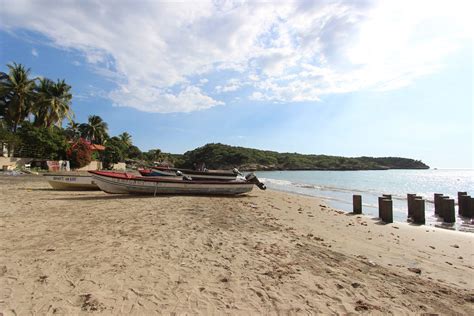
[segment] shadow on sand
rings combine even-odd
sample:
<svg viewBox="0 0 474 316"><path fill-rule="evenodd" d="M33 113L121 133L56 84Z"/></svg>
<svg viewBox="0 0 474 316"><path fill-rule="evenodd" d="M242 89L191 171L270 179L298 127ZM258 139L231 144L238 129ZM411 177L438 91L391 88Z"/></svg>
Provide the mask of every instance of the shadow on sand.
<svg viewBox="0 0 474 316"><path fill-rule="evenodd" d="M112 200L141 199L145 198L150 199L164 198L181 197L197 197L195 198L203 197L201 198L210 197L230 199L239 199L241 200L256 197L251 195L238 195L234 196L220 195L208 195L200 194L202 195L181 194L177 195L169 194L158 194L155 196L147 194L139 195L141 194L105 194L103 195L86 195L76 196L62 197L52 198L53 200L76 201L99 201Z"/></svg>

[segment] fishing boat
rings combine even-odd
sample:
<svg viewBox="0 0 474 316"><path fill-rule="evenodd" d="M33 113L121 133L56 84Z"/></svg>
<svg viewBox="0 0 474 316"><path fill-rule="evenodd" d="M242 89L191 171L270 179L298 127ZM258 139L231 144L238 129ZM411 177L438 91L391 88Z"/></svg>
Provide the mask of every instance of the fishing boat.
<svg viewBox="0 0 474 316"><path fill-rule="evenodd" d="M232 180L243 179L242 175L236 168L231 171L213 171L209 170L203 171L199 171L187 169L182 169L163 167L154 167L151 169L140 169L138 170L142 176L184 176L190 177L194 180L225 180L223 181Z"/></svg>
<svg viewBox="0 0 474 316"><path fill-rule="evenodd" d="M94 181L103 192L114 194L151 194L155 195L164 194L212 195L237 195L250 192L256 184L260 189L265 190L266 188L264 184L260 182L254 174L249 174L242 180L219 181L211 180L190 180L184 177L181 179L145 177L124 173L101 171L89 171Z"/></svg>
<svg viewBox="0 0 474 316"><path fill-rule="evenodd" d="M47 180L53 189L58 190L100 190L92 178L91 174L83 173L53 173L49 174L45 174L43 175Z"/></svg>

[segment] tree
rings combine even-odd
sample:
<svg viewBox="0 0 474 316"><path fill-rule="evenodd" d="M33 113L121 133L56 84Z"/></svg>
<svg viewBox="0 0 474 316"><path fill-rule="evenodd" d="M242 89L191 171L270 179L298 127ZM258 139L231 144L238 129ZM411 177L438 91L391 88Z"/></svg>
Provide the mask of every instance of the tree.
<svg viewBox="0 0 474 316"><path fill-rule="evenodd" d="M2 124L6 124L4 120L7 108L7 95L0 95L0 119ZM6 73L2 72L0 72L0 85L2 85L4 81L5 81L8 79L8 75ZM3 128L7 128L3 125L2 126Z"/></svg>
<svg viewBox="0 0 474 316"><path fill-rule="evenodd" d="M143 154L137 146L131 145L132 146L128 147L126 154L126 158L133 159L142 159Z"/></svg>
<svg viewBox="0 0 474 316"><path fill-rule="evenodd" d="M30 69L26 69L23 65L14 63L12 64L8 64L9 71L8 75L3 73L0 77L0 98L5 104L6 110L4 110L5 114L5 118L11 129L15 134L21 121L22 121L30 114L33 98L34 100L35 79L29 79Z"/></svg>
<svg viewBox="0 0 474 316"><path fill-rule="evenodd" d="M107 142L106 147L102 154L102 160L105 168L110 168L112 164L117 163L125 159L125 153L128 148L122 141L119 137L111 137Z"/></svg>
<svg viewBox="0 0 474 316"><path fill-rule="evenodd" d="M108 127L107 123L103 121L101 117L94 115L88 116L88 123L84 123L79 126L81 132L81 136L88 140L94 144L103 144L108 137Z"/></svg>
<svg viewBox="0 0 474 316"><path fill-rule="evenodd" d="M91 162L92 158L92 152L88 143L84 139L80 138L77 142L70 147L67 152L67 157L70 162L71 168L76 169L81 168L87 165Z"/></svg>
<svg viewBox="0 0 474 316"><path fill-rule="evenodd" d="M132 146L132 136L127 132L125 132L119 135L118 136L122 142L128 146L128 147Z"/></svg>
<svg viewBox="0 0 474 316"><path fill-rule="evenodd" d="M70 106L71 106L72 95L70 91L72 86L67 85L64 80L58 80L56 83L51 80L46 78L39 79L39 85L36 90L37 96L34 105L33 112L35 115L35 126L43 126L48 127L52 125L61 126L64 119L67 118L71 123L73 114Z"/></svg>
<svg viewBox="0 0 474 316"><path fill-rule="evenodd" d="M34 127L30 122L24 121L16 133L21 141L19 145L15 150L15 155L21 157L26 157L46 159L57 160L64 159L66 155L66 151L68 147L68 142L61 128L54 126L50 128L42 127Z"/></svg>
<svg viewBox="0 0 474 316"><path fill-rule="evenodd" d="M65 130L65 134L68 139L73 141L77 141L81 136L81 133L79 128L80 126L80 124L75 122L74 120L71 120L68 124L67 128Z"/></svg>
<svg viewBox="0 0 474 316"><path fill-rule="evenodd" d="M153 149L143 153L145 160L152 162L159 161L162 157L162 153L160 149Z"/></svg>

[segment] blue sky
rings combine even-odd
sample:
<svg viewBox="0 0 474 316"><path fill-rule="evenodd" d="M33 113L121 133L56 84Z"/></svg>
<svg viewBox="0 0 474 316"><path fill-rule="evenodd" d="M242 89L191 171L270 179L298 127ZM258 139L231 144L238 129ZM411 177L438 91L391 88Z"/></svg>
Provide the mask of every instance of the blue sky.
<svg viewBox="0 0 474 316"><path fill-rule="evenodd" d="M90 114L100 115L108 123L112 136L126 131L132 135L134 143L143 150L159 148L166 152L181 153L212 142L278 151L353 156L403 156L422 160L435 168L473 168L473 40L471 16L472 4L468 1L396 1L303 1L279 3L234 2L162 3L156 1L126 2L112 6L103 1L72 1L51 6L39 1L0 1L0 71L6 71L6 64L15 61L31 68L33 75L64 79L73 87L73 108L77 121L84 122Z"/></svg>

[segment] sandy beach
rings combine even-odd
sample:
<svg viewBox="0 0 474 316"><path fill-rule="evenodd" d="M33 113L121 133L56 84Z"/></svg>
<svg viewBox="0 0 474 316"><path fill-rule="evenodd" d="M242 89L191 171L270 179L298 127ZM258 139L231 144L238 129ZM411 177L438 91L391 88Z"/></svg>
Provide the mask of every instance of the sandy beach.
<svg viewBox="0 0 474 316"><path fill-rule="evenodd" d="M91 313L144 315L149 314L267 314L420 314L427 313L472 315L474 311L474 235L424 226L415 226L402 223L383 225L370 217L347 214L333 209L319 199L254 188L250 194L238 197L212 197L170 196L154 197L109 195L102 192L71 192L53 191L41 177L27 176L0 176L0 311L3 315L50 314L66 315Z"/></svg>

